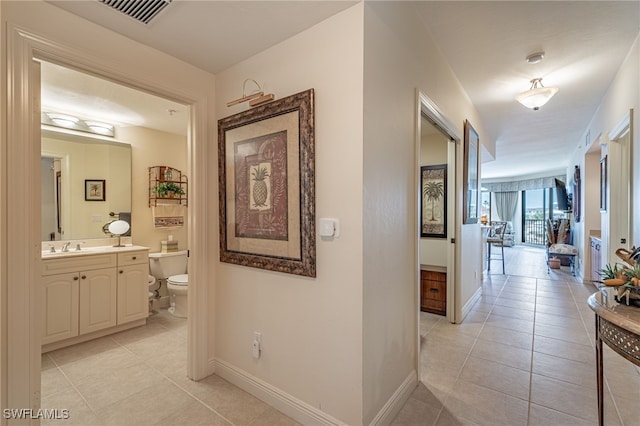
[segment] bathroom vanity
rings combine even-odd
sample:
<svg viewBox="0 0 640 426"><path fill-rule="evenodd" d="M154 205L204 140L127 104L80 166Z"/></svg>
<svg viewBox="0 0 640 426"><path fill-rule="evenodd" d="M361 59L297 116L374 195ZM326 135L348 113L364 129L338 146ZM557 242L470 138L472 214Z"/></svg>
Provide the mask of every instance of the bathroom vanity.
<svg viewBox="0 0 640 426"><path fill-rule="evenodd" d="M148 316L148 247L130 245L122 247L114 247L108 246L83 248L77 251L73 249L67 252L42 252L42 353L145 324Z"/></svg>

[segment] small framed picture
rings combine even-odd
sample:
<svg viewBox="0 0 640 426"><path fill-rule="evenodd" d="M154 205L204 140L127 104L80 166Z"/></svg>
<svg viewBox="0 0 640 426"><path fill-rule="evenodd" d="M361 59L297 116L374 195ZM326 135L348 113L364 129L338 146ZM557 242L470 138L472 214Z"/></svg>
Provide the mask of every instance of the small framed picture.
<svg viewBox="0 0 640 426"><path fill-rule="evenodd" d="M100 180L90 179L92 180L87 179L85 182L85 201L106 201L106 191L105 180Z"/></svg>

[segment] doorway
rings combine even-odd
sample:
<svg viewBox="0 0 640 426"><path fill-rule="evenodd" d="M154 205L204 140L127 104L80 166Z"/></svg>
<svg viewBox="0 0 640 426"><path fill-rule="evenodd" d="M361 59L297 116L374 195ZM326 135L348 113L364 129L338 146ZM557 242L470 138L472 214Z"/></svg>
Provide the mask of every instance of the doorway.
<svg viewBox="0 0 640 426"><path fill-rule="evenodd" d="M440 111L436 104L423 94L419 93L418 115L417 168L420 172L418 185L419 191L419 212L418 259L420 283L419 288L421 310L426 307L435 305L431 300L434 295L441 301L439 312L451 322L455 322L456 302L456 261L457 251L454 239L458 232L457 213L456 166L458 136L454 127ZM445 286L431 286L423 289L423 280L424 276L434 277L434 281L443 280ZM438 193L431 191L435 185L440 185ZM435 277L441 274L439 279Z"/></svg>
<svg viewBox="0 0 640 426"><path fill-rule="evenodd" d="M40 153L40 80L35 61L45 60L105 78L123 85L172 99L189 107L189 133L187 144L187 163L193 185L192 201L189 206L189 240L192 251L190 264L194 286L189 289L195 301L189 303L188 362L188 376L196 380L206 377L211 371L208 361L207 327L209 323L207 272L208 247L204 236L208 234L206 198L204 191L206 176L206 128L208 96L209 78L197 71L183 68L184 75L193 76L192 80L178 84L164 70L158 70L152 79L129 63L116 71L113 63L123 63L117 52L108 51L101 57L87 57L86 51L72 49L58 41L46 39L23 28L9 27L7 39L9 57L6 76L8 84L7 97L10 101L3 141L10 149L3 163L5 174L11 176L15 184L14 191L1 194L3 203L7 208L4 213L3 223L8 225L3 245L11 244L11 250L6 250L3 259L3 280L7 297L2 304L5 309L3 348L6 362L2 369L3 381L3 400L11 407L40 407L40 328L39 285L41 248L40 221L41 201L37 181Z"/></svg>
<svg viewBox="0 0 640 426"><path fill-rule="evenodd" d="M107 225L115 219L125 220L131 224L132 244L149 248L150 253L160 251L160 240L166 240L168 233L176 237L181 249L188 249L188 219L185 227L168 230L154 228L148 203L148 168L160 164L177 168L187 174L187 143L189 107L172 101L46 61L39 62L41 87L42 132L41 145L42 242L58 250L65 241L77 241L91 245L92 240L109 237L105 232ZM64 406L77 407L74 417L91 424L96 418L86 413L89 406L94 412L149 383L135 379L133 371L128 371L130 363L136 362L138 371L146 369L145 377L161 377L156 370L186 374L186 319L173 318L167 311L170 302L166 284L158 282L148 289L158 296L150 300L152 309L145 325L51 351L52 339L44 340L41 370L42 406L51 406L51 399L64 401ZM87 202L81 183L88 178L103 179L105 191L102 202ZM77 123L97 123L114 126L113 136L89 132ZM111 398L95 393L92 384L86 383L85 376L93 376L92 381L115 390L114 386L121 386L118 392L110 392ZM127 353L126 361L93 367L93 360L100 357L112 357ZM162 347L150 355L148 347ZM119 377L116 383L110 383L111 377ZM82 339L82 324L79 335L75 339ZM155 364L153 370L146 363Z"/></svg>

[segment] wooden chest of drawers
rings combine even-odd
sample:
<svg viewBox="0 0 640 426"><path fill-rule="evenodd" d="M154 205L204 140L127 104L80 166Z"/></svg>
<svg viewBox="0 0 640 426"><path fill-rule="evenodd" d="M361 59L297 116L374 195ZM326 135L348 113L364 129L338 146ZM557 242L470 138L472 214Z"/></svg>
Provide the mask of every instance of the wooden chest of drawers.
<svg viewBox="0 0 640 426"><path fill-rule="evenodd" d="M432 313L442 315L446 315L446 273L440 272L421 270L421 310Z"/></svg>

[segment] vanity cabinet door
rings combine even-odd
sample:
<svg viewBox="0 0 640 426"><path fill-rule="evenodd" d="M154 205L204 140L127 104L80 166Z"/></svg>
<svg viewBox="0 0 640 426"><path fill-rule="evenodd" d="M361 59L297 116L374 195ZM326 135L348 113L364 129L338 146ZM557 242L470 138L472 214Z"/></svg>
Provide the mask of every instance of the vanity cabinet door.
<svg viewBox="0 0 640 426"><path fill-rule="evenodd" d="M79 333L84 334L89 333L111 327L116 325L116 270L113 268L107 268L80 272L80 284Z"/></svg>
<svg viewBox="0 0 640 426"><path fill-rule="evenodd" d="M132 321L147 318L149 309L148 284L148 263L141 263L132 265L118 267L117 288L117 321L118 325Z"/></svg>
<svg viewBox="0 0 640 426"><path fill-rule="evenodd" d="M46 276L42 277L42 284L43 288L42 295L43 299L42 312L42 344L46 344L77 336L79 332L78 322L79 310L79 273L67 273Z"/></svg>

